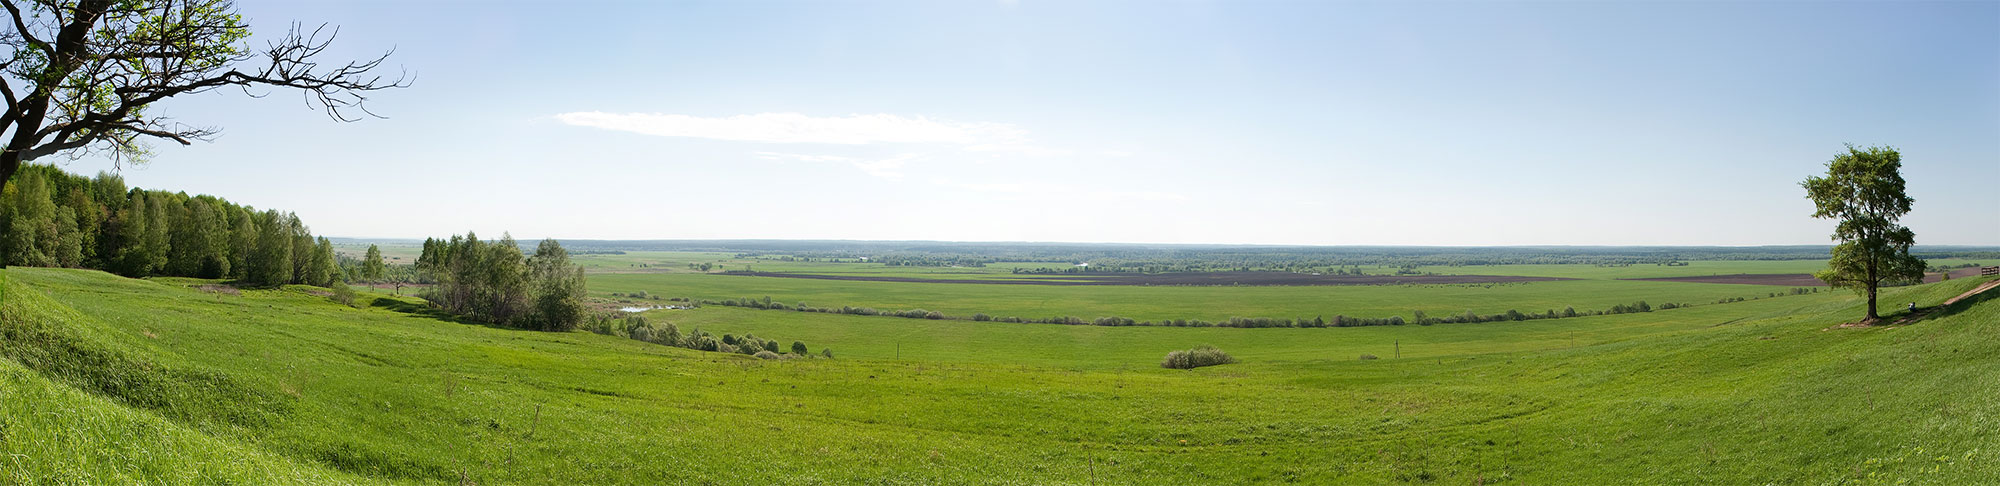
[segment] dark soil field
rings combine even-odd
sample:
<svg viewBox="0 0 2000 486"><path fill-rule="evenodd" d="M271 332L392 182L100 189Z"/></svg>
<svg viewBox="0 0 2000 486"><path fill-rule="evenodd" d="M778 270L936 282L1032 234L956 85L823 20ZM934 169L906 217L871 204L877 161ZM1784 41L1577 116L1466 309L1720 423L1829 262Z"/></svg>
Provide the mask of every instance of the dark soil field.
<svg viewBox="0 0 2000 486"><path fill-rule="evenodd" d="M1542 277L1469 275L1422 275L1400 276L1364 275L1321 275L1281 272L1208 272L1141 274L1095 274L1055 275L1044 278L987 279L947 279L762 272L726 272L725 275L859 281L972 284L1040 285L1068 286L1101 285L1157 286L1295 286L1506 283L1569 280L1564 278Z"/></svg>
<svg viewBox="0 0 2000 486"><path fill-rule="evenodd" d="M1825 283L1809 274L1734 274L1726 275L1649 278L1624 279L1632 280L1707 283L1740 284L1786 286L1796 287L1825 286ZM1951 277L1955 279L1979 276L1980 269L1976 267L1950 270ZM1927 273L1924 280L1927 284L1942 281L1942 273Z"/></svg>

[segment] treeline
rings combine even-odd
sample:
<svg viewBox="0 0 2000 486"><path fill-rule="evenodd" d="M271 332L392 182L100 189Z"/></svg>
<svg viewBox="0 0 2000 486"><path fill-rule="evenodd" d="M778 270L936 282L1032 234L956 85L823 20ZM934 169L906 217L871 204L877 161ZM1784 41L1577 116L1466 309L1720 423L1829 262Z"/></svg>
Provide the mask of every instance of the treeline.
<svg viewBox="0 0 2000 486"><path fill-rule="evenodd" d="M587 318L585 278L581 266L571 264L568 252L554 239L544 239L532 256L525 256L510 235L494 242L480 241L472 231L462 237L454 235L448 240L427 238L416 266L419 272L437 284L425 291L423 297L445 311L469 318L510 327L560 332L574 329Z"/></svg>
<svg viewBox="0 0 2000 486"><path fill-rule="evenodd" d="M888 310L865 307L817 307L804 304L790 304L774 301L768 296L759 299L700 300L700 304L742 307L766 310L782 310L864 316L886 316L916 319L1043 324L1108 326L1214 327L1249 328L1310 328L1396 326L1409 324L1426 325L1445 323L1476 323L1516 321L1651 312L1657 309L1644 301L1617 305L1605 310L1580 311L1568 306L1561 311L1549 310L1539 313L1525 313L1515 310L1494 314L1476 314L1469 310L1462 314L1430 316L1422 311L1413 311L1414 318L1406 320L1401 316L1371 318L1334 315L1331 319L1321 316L1309 318L1234 317L1218 321L1194 319L1171 319L1156 321L1141 321L1124 317L1110 316L1087 319L1075 316L1060 316L1036 318L999 317L978 313L968 317L954 316L923 309ZM1662 310L1686 307L1691 304L1679 303L1665 303L1656 308Z"/></svg>
<svg viewBox="0 0 2000 486"><path fill-rule="evenodd" d="M328 239L314 236L295 215L271 210L260 211L211 196L127 188L121 176L102 173L88 178L64 172L52 166L25 165L0 194L0 260L9 265L100 269L129 277L166 276L230 279L253 285L305 284L332 287L344 278Z"/></svg>
<svg viewBox="0 0 2000 486"><path fill-rule="evenodd" d="M806 344L800 341L794 341L788 346L781 346L779 341L760 338L751 333L741 337L728 334L717 336L697 328L683 335L676 325L667 322L653 323L644 317L635 315L620 319L600 314L582 327L586 330L600 334L622 337L663 345L680 347L703 351L735 353L754 356L761 359L786 359L812 356ZM829 349L821 349L819 357L832 358L834 353Z"/></svg>

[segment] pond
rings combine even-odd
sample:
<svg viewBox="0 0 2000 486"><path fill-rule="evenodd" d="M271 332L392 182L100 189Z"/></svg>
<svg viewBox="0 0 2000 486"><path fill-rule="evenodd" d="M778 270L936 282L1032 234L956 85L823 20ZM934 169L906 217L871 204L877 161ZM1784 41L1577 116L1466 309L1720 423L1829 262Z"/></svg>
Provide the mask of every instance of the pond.
<svg viewBox="0 0 2000 486"><path fill-rule="evenodd" d="M667 306L641 307L623 307L619 309L624 312L633 313L643 312L651 310L674 310L685 309L688 307L675 305L671 305Z"/></svg>

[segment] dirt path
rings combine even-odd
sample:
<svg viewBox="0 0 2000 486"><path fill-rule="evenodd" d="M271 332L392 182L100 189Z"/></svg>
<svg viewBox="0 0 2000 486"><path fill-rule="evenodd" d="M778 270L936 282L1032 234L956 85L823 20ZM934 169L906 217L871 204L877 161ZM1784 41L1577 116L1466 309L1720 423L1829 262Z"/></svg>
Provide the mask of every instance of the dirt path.
<svg viewBox="0 0 2000 486"><path fill-rule="evenodd" d="M1958 296L1952 298L1944 302L1942 306L1949 306L1967 298L1971 297L2000 286L2000 280L1994 280L1983 284Z"/></svg>

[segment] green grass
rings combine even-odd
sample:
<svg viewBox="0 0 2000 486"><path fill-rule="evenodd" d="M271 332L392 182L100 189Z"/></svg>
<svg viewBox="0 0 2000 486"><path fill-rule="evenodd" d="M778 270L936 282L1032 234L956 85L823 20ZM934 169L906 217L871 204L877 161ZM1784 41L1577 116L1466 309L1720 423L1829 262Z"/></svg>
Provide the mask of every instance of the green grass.
<svg viewBox="0 0 2000 486"><path fill-rule="evenodd" d="M372 306L345 308L296 288L227 295L85 271L11 268L0 328L36 339L8 339L0 377L0 483L451 483L466 479L485 484L1061 484L1431 483L1438 484L1879 483L1992 484L2000 477L2000 405L1990 398L2000 379L2000 304L1991 297L1954 306L1913 327L1824 330L1860 313L1850 294L1807 295L1641 314L1532 322L1347 329L1187 329L950 323L713 308L656 315L679 323L834 347L840 360L763 361L580 333L534 333L447 322ZM1165 351L1215 343L1243 362L1180 372L1156 367ZM1934 305L1979 283L1964 279L1891 291L1885 299ZM913 338L901 360L881 359L884 334ZM215 383L242 399L214 397L195 383ZM1382 345L1397 339L1409 345L1397 360ZM154 384L129 388L108 377Z"/></svg>
<svg viewBox="0 0 2000 486"><path fill-rule="evenodd" d="M1512 309L1535 313L1573 306L1579 311L1602 310L1643 300L1655 305L1667 302L1705 304L1729 297L1757 298L1788 289L1774 286L1609 280L1585 280L1468 285L1306 286L1197 287L1191 286L1072 286L874 282L673 273L590 274L589 281L593 296L644 291L653 295L710 299L771 297L775 301L826 307L852 306L885 309L926 309L960 317L977 313L1028 318L1076 316L1087 320L1110 315L1142 320L1183 319L1221 320L1237 317L1307 318L1340 315L1363 317L1411 316L1418 309L1434 316L1463 313L1496 314Z"/></svg>

